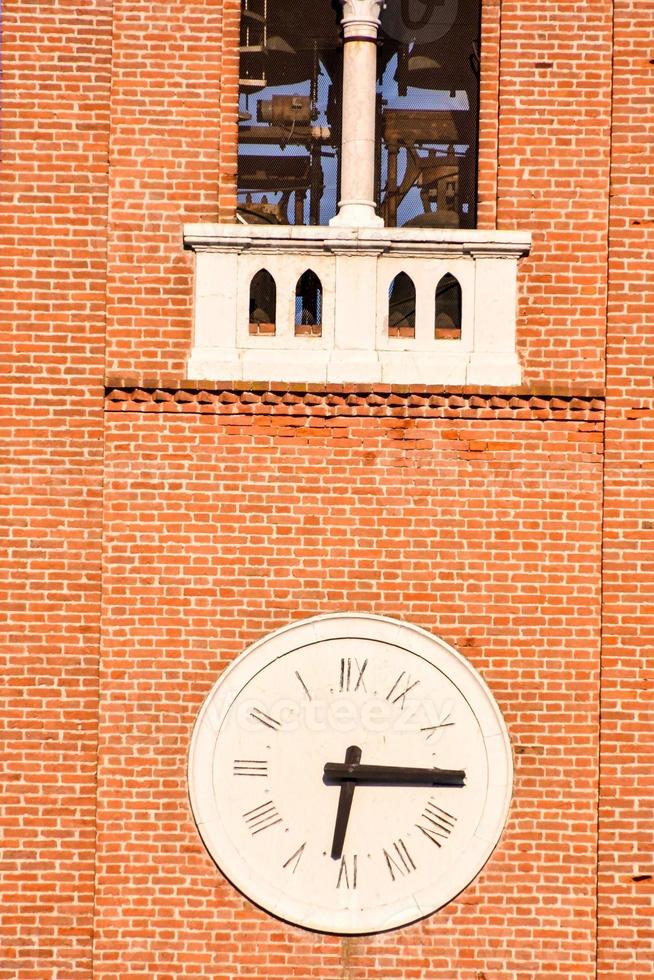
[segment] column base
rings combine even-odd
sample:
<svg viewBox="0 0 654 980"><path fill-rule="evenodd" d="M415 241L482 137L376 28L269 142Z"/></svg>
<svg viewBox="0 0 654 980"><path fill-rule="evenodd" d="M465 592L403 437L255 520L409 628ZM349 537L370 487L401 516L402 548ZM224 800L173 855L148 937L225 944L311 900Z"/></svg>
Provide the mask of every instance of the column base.
<svg viewBox="0 0 654 980"><path fill-rule="evenodd" d="M329 222L330 227L356 227L379 228L384 227L384 220L376 214L374 202L352 201L354 202L344 202L339 204L339 211Z"/></svg>

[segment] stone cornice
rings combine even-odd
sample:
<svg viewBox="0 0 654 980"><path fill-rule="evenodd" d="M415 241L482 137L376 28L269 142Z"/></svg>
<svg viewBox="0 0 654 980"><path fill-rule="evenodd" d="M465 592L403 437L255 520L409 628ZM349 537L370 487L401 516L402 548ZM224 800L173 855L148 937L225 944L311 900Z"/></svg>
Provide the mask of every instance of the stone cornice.
<svg viewBox="0 0 654 980"><path fill-rule="evenodd" d="M184 246L187 250L220 252L267 251L278 253L288 251L359 253L367 252L436 257L440 255L470 255L476 257L507 257L516 258L529 253L531 245L530 232L472 230L385 228L342 228L318 226L269 226L217 224L186 224L183 232Z"/></svg>

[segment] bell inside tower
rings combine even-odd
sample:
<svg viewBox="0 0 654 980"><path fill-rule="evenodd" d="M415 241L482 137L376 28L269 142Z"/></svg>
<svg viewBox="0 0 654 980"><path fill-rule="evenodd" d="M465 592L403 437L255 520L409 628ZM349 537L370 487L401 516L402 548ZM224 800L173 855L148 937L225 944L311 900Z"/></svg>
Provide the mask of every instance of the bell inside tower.
<svg viewBox="0 0 654 980"><path fill-rule="evenodd" d="M390 0L382 12L378 39L375 105L375 203L384 224L391 227L472 228L476 223L479 74L480 0ZM343 49L340 1L327 0L242 0L239 87L238 221L243 223L327 225L337 212L341 188L341 126L343 102Z"/></svg>

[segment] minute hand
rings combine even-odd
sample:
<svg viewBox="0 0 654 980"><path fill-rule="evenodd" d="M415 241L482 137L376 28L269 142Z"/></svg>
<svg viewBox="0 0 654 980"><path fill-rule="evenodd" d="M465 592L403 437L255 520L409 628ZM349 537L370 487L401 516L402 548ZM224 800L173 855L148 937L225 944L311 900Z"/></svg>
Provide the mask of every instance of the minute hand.
<svg viewBox="0 0 654 980"><path fill-rule="evenodd" d="M448 769L374 765L350 763L326 763L324 767L324 777L326 781L337 782L350 781L373 784L427 786L451 786L460 787L464 785L465 771Z"/></svg>

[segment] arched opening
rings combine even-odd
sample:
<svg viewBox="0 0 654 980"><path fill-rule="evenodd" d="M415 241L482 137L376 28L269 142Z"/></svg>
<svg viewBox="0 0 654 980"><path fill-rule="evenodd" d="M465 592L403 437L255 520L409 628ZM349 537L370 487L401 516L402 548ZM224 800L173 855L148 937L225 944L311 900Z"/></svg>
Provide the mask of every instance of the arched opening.
<svg viewBox="0 0 654 980"><path fill-rule="evenodd" d="M321 336L322 330L322 287L319 277L310 269L304 272L297 282L295 297L295 336Z"/></svg>
<svg viewBox="0 0 654 980"><path fill-rule="evenodd" d="M276 318L276 284L271 274L263 268L255 274L251 281L249 303L249 334L254 335L274 335Z"/></svg>
<svg viewBox="0 0 654 980"><path fill-rule="evenodd" d="M435 339L461 339L462 310L462 292L458 280L448 272L441 279L436 287L435 306Z"/></svg>
<svg viewBox="0 0 654 980"><path fill-rule="evenodd" d="M392 281L389 288L389 298L388 329L390 337L415 338L416 289L412 280L406 273L401 272Z"/></svg>
<svg viewBox="0 0 654 980"><path fill-rule="evenodd" d="M476 225L481 22L482 0L394 0L383 5L382 24L377 43L378 95L374 123L365 132L367 113L360 117L359 135L363 143L375 139L375 195L387 227L472 228ZM244 223L327 225L337 211L341 180L341 111L348 93L343 90L342 4L329 0L240 0L237 202L237 220Z"/></svg>

